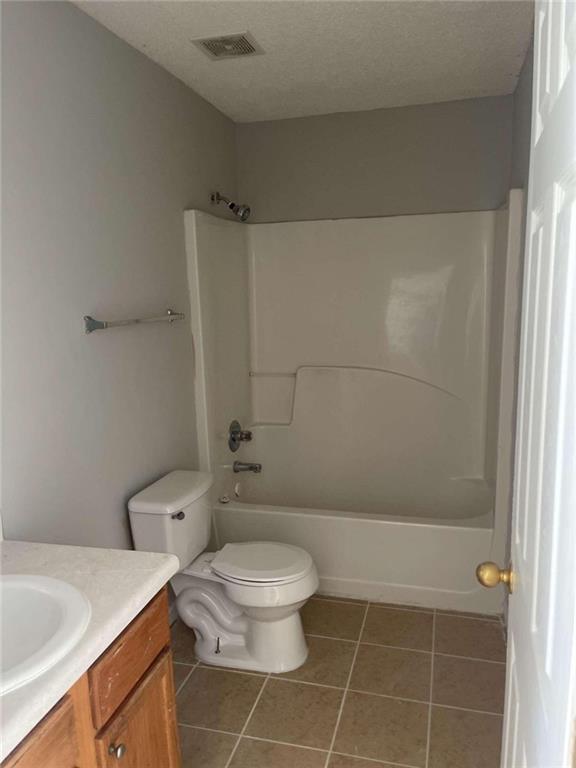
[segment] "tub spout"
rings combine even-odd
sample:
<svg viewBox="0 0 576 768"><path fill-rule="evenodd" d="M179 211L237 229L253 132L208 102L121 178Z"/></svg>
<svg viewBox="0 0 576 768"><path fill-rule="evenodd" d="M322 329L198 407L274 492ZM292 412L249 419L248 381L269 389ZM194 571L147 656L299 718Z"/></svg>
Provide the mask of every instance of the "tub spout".
<svg viewBox="0 0 576 768"><path fill-rule="evenodd" d="M234 461L233 465L233 469L234 473L247 472L260 473L262 470L262 464L258 463L248 462Z"/></svg>

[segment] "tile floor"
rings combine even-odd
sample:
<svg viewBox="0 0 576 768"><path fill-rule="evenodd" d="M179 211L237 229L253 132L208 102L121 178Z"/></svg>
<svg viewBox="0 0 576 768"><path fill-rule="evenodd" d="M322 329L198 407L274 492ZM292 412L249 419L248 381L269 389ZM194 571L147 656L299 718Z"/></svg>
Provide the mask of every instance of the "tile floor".
<svg viewBox="0 0 576 768"><path fill-rule="evenodd" d="M309 659L301 669L282 675L247 673L197 664L193 652L193 633L181 623L173 627L174 668L184 768L478 768L499 768L505 669L505 646L500 622L493 618L316 597L303 608L302 617L310 651Z"/></svg>

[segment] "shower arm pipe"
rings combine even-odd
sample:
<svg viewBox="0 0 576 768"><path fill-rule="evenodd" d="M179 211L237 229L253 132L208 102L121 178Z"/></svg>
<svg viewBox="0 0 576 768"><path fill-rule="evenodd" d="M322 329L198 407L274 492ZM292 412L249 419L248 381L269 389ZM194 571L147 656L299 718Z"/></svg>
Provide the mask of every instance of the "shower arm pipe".
<svg viewBox="0 0 576 768"><path fill-rule="evenodd" d="M215 204L224 203L229 210L243 222L247 221L251 212L250 206L238 203L217 191L211 194L210 197L211 203Z"/></svg>
<svg viewBox="0 0 576 768"><path fill-rule="evenodd" d="M218 203L222 202L228 205L234 204L232 200L228 196L224 195L219 192L215 192L211 197L214 203L218 204Z"/></svg>
<svg viewBox="0 0 576 768"><path fill-rule="evenodd" d="M185 318L184 313L177 312L169 308L164 315L141 318L109 321L98 320L90 316L84 316L85 333L89 334L95 331L101 330L105 330L110 328L127 326L139 324L167 322L171 323L177 320L181 320Z"/></svg>

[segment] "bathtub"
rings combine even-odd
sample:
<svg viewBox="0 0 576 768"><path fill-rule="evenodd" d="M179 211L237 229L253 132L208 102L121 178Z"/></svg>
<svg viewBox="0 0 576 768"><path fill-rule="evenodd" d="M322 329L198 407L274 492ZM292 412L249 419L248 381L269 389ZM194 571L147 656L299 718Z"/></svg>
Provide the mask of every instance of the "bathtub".
<svg viewBox="0 0 576 768"><path fill-rule="evenodd" d="M398 517L267 505L232 501L228 503L217 503L214 508L215 535L218 547L230 542L257 540L279 541L303 547L312 555L320 576L320 592L327 595L443 609L493 614L502 613L504 598L500 588L489 590L480 587L475 578L475 568L478 563L493 558L494 538L491 512L479 517L460 520L449 520L409 517Z"/></svg>

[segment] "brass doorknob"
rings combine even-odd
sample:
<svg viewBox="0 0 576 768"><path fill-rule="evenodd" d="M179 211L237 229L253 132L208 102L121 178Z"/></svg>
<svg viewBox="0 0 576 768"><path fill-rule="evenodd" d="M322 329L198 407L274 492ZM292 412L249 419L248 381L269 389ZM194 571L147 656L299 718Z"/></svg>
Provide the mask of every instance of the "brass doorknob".
<svg viewBox="0 0 576 768"><path fill-rule="evenodd" d="M495 587L500 583L505 584L511 593L513 590L514 574L512 568L502 569L494 562L487 561L478 565L476 569L476 575L477 579L484 587L491 588Z"/></svg>

